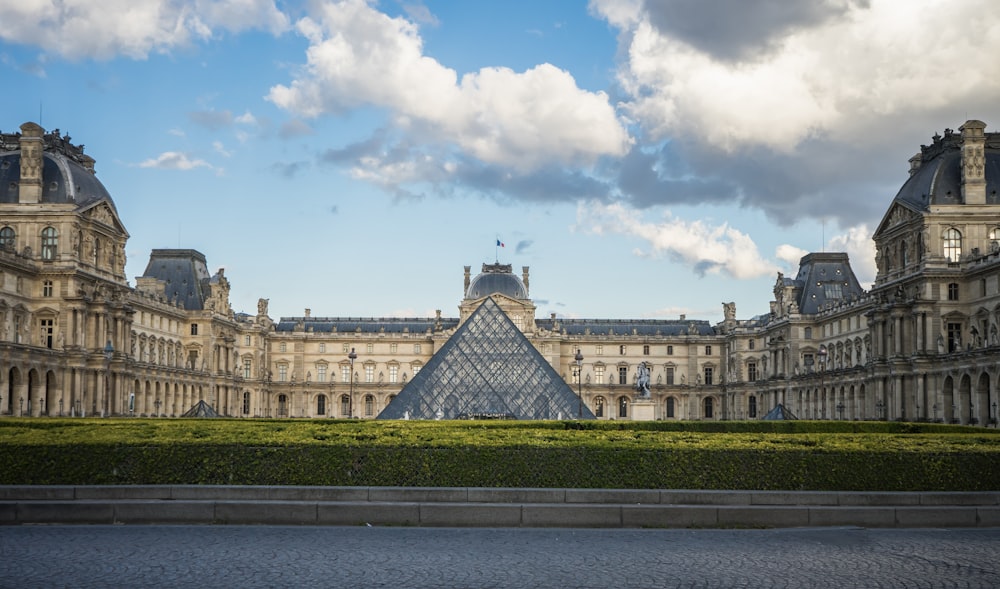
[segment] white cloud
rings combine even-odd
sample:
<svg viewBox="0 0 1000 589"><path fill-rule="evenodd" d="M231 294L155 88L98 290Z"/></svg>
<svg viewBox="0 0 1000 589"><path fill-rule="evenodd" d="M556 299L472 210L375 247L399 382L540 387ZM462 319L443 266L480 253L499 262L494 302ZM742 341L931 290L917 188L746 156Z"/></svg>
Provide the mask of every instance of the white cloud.
<svg viewBox="0 0 1000 589"><path fill-rule="evenodd" d="M483 162L530 170L549 163L588 163L603 155L623 156L631 140L604 93L581 90L570 73L545 63L520 73L503 67L485 68L458 78L458 73L423 54L423 42L414 23L380 13L363 0L324 3L313 18L304 18L296 24L297 31L310 41L306 64L290 85L272 86L267 99L303 118L346 111L363 105L375 105L390 110L398 128L456 146Z"/></svg>
<svg viewBox="0 0 1000 589"><path fill-rule="evenodd" d="M698 274L724 274L737 279L751 279L775 273L779 267L761 256L756 245L749 236L725 224L712 227L700 220L688 222L671 216L668 211L661 222L644 222L641 217L642 213L618 203L606 205L598 203L584 203L578 206L576 226L578 230L598 235L619 234L631 236L645 242L647 250L639 249L634 252L638 255L658 258L664 256L689 266Z"/></svg>
<svg viewBox="0 0 1000 589"><path fill-rule="evenodd" d="M203 167L211 169L215 169L212 165L205 161L200 159L192 159L186 153L180 152L169 151L162 153L155 158L148 159L138 164L138 167L188 171L197 168Z"/></svg>
<svg viewBox="0 0 1000 589"><path fill-rule="evenodd" d="M858 138L893 113L932 112L954 104L978 103L982 96L1000 93L1000 78L983 61L983 56L1000 53L1000 27L995 0L928 0L844 2L842 14L806 26L790 27L769 40L756 59L728 60L661 32L637 0L594 0L591 7L622 31L624 63L618 77L628 97L621 107L654 138L682 134L729 151L747 145L760 145L788 153L809 137Z"/></svg>
<svg viewBox="0 0 1000 589"><path fill-rule="evenodd" d="M232 153L225 148L224 144L220 141L216 140L212 144L214 150L221 155L225 157L231 157Z"/></svg>
<svg viewBox="0 0 1000 589"><path fill-rule="evenodd" d="M869 289L874 282L877 272L877 268L875 264L875 245L872 239L872 232L867 225L862 224L848 229L846 234L835 236L828 241L828 248L832 251L839 251L848 253L852 268L862 288Z"/></svg>
<svg viewBox="0 0 1000 589"><path fill-rule="evenodd" d="M241 115L237 116L234 120L236 123L248 125L257 125L257 120L255 116L248 110Z"/></svg>
<svg viewBox="0 0 1000 589"><path fill-rule="evenodd" d="M10 42L37 46L70 59L110 59L119 55L142 59L152 52L165 52L174 47L187 45L193 41L212 38L220 29L235 32L250 29L262 29L277 34L289 28L288 18L278 10L273 0L64 0L55 1L0 2L0 38Z"/></svg>

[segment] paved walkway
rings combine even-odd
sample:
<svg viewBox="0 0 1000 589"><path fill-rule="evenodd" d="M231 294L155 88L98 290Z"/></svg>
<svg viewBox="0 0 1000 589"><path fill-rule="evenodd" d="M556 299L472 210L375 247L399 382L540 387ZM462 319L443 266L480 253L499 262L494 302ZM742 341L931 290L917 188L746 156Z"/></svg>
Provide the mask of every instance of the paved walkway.
<svg viewBox="0 0 1000 589"><path fill-rule="evenodd" d="M240 587L448 587L479 588L566 587L591 588L616 587L754 587L994 588L1000 586L1000 529L911 529L803 528L760 530L547 529L234 526L48 526L0 526L0 586L20 589L40 587Z"/></svg>

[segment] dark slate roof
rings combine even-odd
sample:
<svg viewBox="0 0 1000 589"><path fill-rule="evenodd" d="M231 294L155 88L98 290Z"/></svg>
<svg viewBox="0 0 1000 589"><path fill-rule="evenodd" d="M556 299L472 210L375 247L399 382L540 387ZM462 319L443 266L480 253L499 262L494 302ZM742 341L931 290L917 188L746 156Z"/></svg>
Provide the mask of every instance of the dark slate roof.
<svg viewBox="0 0 1000 589"><path fill-rule="evenodd" d="M858 298L865 293L852 271L847 253L811 253L801 259L796 282L801 285L800 299L798 303L800 314L815 314L823 307L829 304L837 304Z"/></svg>
<svg viewBox="0 0 1000 589"><path fill-rule="evenodd" d="M927 211L931 205L962 204L961 175L961 134L946 129L944 137L935 135L931 146L921 146L919 169L909 177L897 194L894 200L916 211ZM1000 133L987 133L984 154L985 158L986 204L1000 204Z"/></svg>
<svg viewBox="0 0 1000 589"><path fill-rule="evenodd" d="M536 326L554 332L557 328L561 334L564 330L567 335L604 335L625 336L629 335L650 336L711 335L717 334L713 326L706 320L626 320L578 319L545 319L536 321Z"/></svg>
<svg viewBox="0 0 1000 589"><path fill-rule="evenodd" d="M143 277L155 278L165 282L165 295L169 301L178 300L186 310L203 310L205 301L210 294L209 285L211 278L204 255L193 249L153 249Z"/></svg>
<svg viewBox="0 0 1000 589"><path fill-rule="evenodd" d="M513 274L511 265L495 264L483 264L481 273L472 279L466 293L466 299L478 299L496 293L502 294L517 299L528 299L527 289L521 279Z"/></svg>
<svg viewBox="0 0 1000 589"><path fill-rule="evenodd" d="M377 419L462 419L466 418L565 419L578 417L594 419L593 413L580 403L580 399L496 303L492 298L486 298L484 302L392 400L379 415Z"/></svg>
<svg viewBox="0 0 1000 589"><path fill-rule="evenodd" d="M80 209L101 200L106 200L111 207L115 206L107 190L94 174L72 158L58 152L44 151L42 173L43 180L41 202L53 204L76 204ZM20 151L0 152L0 203L17 203L20 178Z"/></svg>
<svg viewBox="0 0 1000 589"><path fill-rule="evenodd" d="M295 330L298 324L304 331L347 333L357 332L369 334L374 333L425 333L429 330L433 331L439 328L445 330L456 327L460 320L456 318L443 318L439 320L434 318L363 318L341 317L282 317L276 326L276 330L280 332L290 332Z"/></svg>

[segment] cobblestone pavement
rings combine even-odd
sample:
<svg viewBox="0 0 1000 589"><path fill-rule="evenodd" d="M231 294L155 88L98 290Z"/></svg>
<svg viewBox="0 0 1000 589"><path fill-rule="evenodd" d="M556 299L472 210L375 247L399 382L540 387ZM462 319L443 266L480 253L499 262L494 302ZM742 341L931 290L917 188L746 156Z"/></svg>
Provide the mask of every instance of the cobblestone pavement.
<svg viewBox="0 0 1000 589"><path fill-rule="evenodd" d="M488 529L357 527L202 526L53 526L0 527L0 587L93 587L411 587L516 588L527 587L727 587L874 587L885 588L1000 587L1000 529L914 530L845 528L750 530Z"/></svg>

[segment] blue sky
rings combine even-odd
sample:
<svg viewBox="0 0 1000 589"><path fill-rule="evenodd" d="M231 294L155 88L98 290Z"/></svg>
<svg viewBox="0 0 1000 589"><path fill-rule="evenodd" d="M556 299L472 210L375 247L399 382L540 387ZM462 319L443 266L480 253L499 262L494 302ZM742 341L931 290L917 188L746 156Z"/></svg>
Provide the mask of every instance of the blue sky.
<svg viewBox="0 0 1000 589"><path fill-rule="evenodd" d="M907 160L934 134L973 118L1000 126L1000 76L989 56L1000 54L1000 7L991 0L831 0L791 4L769 0L445 1L67 0L30 3L0 2L0 78L5 86L3 131L33 120L85 144L131 235L126 272L134 283L154 248L195 248L231 279L233 308L253 313L257 298L269 298L271 315L382 316L455 316L462 293L462 268L495 260L531 268L531 293L540 317L661 318L689 317L721 321L723 301L735 301L739 318L766 313L777 271L794 274L800 257L810 251L847 251L863 284L874 279L870 235L907 174Z"/></svg>

